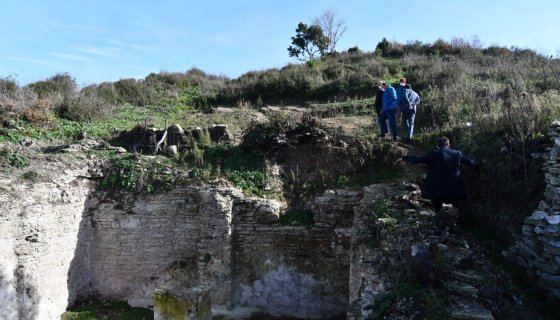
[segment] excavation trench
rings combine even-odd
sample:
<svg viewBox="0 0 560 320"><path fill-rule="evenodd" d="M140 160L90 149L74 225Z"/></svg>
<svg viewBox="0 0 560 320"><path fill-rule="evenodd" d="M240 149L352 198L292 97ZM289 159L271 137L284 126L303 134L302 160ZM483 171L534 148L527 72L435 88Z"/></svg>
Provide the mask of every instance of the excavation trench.
<svg viewBox="0 0 560 320"><path fill-rule="evenodd" d="M278 317L305 318L325 318L346 314L349 303L350 248L354 217L354 209L361 198L361 191L330 191L308 203L315 220L313 225L288 224L279 222L279 214L288 208L277 200L246 197L234 188L184 187L156 195L93 191L84 170L66 171L59 181L19 187L28 201L13 201L3 198L2 267L0 281L0 292L7 307L0 312L2 319L58 319L69 306L82 299L102 299L127 302L132 306L153 307L155 290L203 287L209 291L215 316L221 314L223 318L236 317L238 310L244 310L244 315L261 314Z"/></svg>

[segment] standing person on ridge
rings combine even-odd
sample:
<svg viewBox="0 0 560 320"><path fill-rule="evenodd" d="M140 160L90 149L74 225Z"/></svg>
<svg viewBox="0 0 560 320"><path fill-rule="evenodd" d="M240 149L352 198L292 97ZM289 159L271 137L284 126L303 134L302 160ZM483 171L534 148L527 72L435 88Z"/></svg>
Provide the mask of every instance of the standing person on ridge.
<svg viewBox="0 0 560 320"><path fill-rule="evenodd" d="M398 108L397 103L397 97L395 89L391 86L385 82L382 82L382 88L384 92L382 99L382 107L381 112L379 116L379 123L381 130L381 137L384 138L387 132L387 120L388 120L393 142L394 141L398 141L398 130L396 122L396 113Z"/></svg>
<svg viewBox="0 0 560 320"><path fill-rule="evenodd" d="M403 125L406 130L406 135L405 139L409 142L412 140L414 128L414 124L417 107L420 102L420 98L418 94L414 91L412 89L410 84L406 84L404 88L406 90L405 94L407 101L405 108L401 109Z"/></svg>
<svg viewBox="0 0 560 320"><path fill-rule="evenodd" d="M382 99L384 92L382 86L382 84L385 82L381 80L378 84L377 86L378 90L377 89L374 105L375 111L378 117L380 115L382 107Z"/></svg>
<svg viewBox="0 0 560 320"><path fill-rule="evenodd" d="M401 77L399 80L399 86L394 90L396 90L397 98L397 104L399 108L401 111L408 106L408 101L406 95L406 91L405 87L407 79L405 77Z"/></svg>
<svg viewBox="0 0 560 320"><path fill-rule="evenodd" d="M433 206L436 213L440 211L443 203L453 204L456 208L459 201L466 199L466 190L460 170L461 164L474 167L475 163L471 157L464 155L460 151L451 149L449 143L449 139L445 137L441 137L436 139L437 148L422 156L411 156L405 155L398 159L395 164L403 162L418 163L427 163L427 173L424 192L423 196L431 200Z"/></svg>

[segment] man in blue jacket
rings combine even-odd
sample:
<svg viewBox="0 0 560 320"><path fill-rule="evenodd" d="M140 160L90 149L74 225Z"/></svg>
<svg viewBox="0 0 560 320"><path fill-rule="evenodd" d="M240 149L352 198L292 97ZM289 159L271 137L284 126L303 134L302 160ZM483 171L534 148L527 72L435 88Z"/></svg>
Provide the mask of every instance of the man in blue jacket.
<svg viewBox="0 0 560 320"><path fill-rule="evenodd" d="M422 156L404 156L397 160L396 164L401 162L420 163L427 163L427 175L425 183L424 197L430 199L436 213L441 209L443 203L452 204L457 207L459 201L466 198L466 190L460 171L461 163L474 168L475 164L473 159L456 150L450 149L448 137L441 137L436 139L437 148Z"/></svg>
<svg viewBox="0 0 560 320"><path fill-rule="evenodd" d="M408 101L406 95L406 87L405 89L406 83L406 78L402 76L399 80L399 86L394 90L396 90L397 98L397 104L400 110L403 110L408 105Z"/></svg>
<svg viewBox="0 0 560 320"><path fill-rule="evenodd" d="M387 127L387 120L388 120L392 138L393 142L398 140L398 130L396 122L397 102L397 97L395 89L390 85L385 82L382 82L382 89L384 92L382 99L382 107L381 112L379 116L379 123L381 130L381 137L385 137L386 133L388 132Z"/></svg>

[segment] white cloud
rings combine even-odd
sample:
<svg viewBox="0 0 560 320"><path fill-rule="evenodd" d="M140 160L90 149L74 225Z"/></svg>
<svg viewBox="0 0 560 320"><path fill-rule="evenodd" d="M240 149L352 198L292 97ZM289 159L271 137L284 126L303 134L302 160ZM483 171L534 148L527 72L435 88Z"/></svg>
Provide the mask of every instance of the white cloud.
<svg viewBox="0 0 560 320"><path fill-rule="evenodd" d="M39 65L50 66L54 66L57 65L49 61L42 59L33 58L25 57L10 57L7 59L14 61L32 64Z"/></svg>
<svg viewBox="0 0 560 320"><path fill-rule="evenodd" d="M54 57L60 58L66 60L79 61L86 62L91 61L93 60L89 57L81 55L70 54L57 52L51 52L50 55Z"/></svg>
<svg viewBox="0 0 560 320"><path fill-rule="evenodd" d="M62 30L66 32L75 33L79 33L77 32L84 33L84 32L91 33L102 33L107 29L97 26L88 25L82 24L70 24L62 22L58 20L43 20L39 25L40 28L51 31L56 31L60 32Z"/></svg>
<svg viewBox="0 0 560 320"><path fill-rule="evenodd" d="M116 39L104 39L103 41L118 50L132 50L130 49L137 51L150 51L155 50L159 47L153 46L136 43L130 42L121 41Z"/></svg>
<svg viewBox="0 0 560 320"><path fill-rule="evenodd" d="M114 57L121 51L118 47L112 46L101 46L81 45L77 45L72 47L72 49L80 52L96 56L109 57Z"/></svg>

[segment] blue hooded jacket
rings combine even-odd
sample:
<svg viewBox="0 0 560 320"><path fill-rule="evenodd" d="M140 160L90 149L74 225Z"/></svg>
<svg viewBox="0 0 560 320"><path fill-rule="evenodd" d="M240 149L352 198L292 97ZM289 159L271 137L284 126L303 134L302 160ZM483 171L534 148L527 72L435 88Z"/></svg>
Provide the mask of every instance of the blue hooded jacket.
<svg viewBox="0 0 560 320"><path fill-rule="evenodd" d="M406 94L406 90L404 86L399 85L395 90L396 90L397 98L397 105L402 109L400 110L404 110L408 108L408 100Z"/></svg>
<svg viewBox="0 0 560 320"><path fill-rule="evenodd" d="M382 102L382 111L386 111L395 109L398 107L397 102L397 97L395 89L390 85L387 85L387 87L383 95Z"/></svg>

